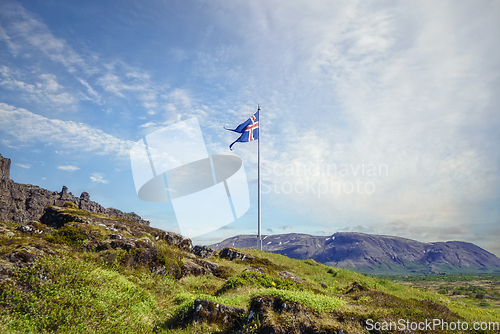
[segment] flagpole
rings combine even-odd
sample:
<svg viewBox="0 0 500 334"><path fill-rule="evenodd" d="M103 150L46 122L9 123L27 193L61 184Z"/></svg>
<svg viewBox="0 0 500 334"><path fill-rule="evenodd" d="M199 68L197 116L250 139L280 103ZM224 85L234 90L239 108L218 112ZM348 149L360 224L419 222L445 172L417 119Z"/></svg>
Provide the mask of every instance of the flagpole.
<svg viewBox="0 0 500 334"><path fill-rule="evenodd" d="M261 188L260 167L260 143L262 136L261 128L261 124L260 105L258 105L259 119L258 132L259 130L258 147L258 250L262 250L261 228Z"/></svg>

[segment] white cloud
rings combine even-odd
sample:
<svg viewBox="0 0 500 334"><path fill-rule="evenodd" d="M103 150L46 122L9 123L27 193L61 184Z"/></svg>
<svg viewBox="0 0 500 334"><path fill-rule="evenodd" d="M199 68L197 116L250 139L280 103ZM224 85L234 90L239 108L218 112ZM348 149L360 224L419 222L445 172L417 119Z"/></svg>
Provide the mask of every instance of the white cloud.
<svg viewBox="0 0 500 334"><path fill-rule="evenodd" d="M134 97L140 100L146 108L155 107L158 93L163 87L158 87L154 84L152 82L149 75L142 70L131 66L121 61L116 61L105 66L105 74L97 80L97 84L101 86L104 90L122 98L126 98Z"/></svg>
<svg viewBox="0 0 500 334"><path fill-rule="evenodd" d="M93 152L97 154L108 155L114 155L121 158L127 158L129 150L133 143L133 141L123 140L82 123L78 123L71 121L64 121L57 119L51 119L32 113L27 110L0 103L0 118L3 120L0 123L0 129L3 133L4 138L15 139L17 143L25 145L40 142L61 147L72 152Z"/></svg>
<svg viewBox="0 0 500 334"><path fill-rule="evenodd" d="M88 94L92 96L92 98L88 98L91 100L95 102L100 103L101 97L102 99L101 95L94 90L87 81L81 78L77 78L80 83L87 88L87 90Z"/></svg>
<svg viewBox="0 0 500 334"><path fill-rule="evenodd" d="M101 173L93 173L90 177L90 178L92 181L93 182L99 183L106 184L109 182L108 180L104 179L104 175Z"/></svg>
<svg viewBox="0 0 500 334"><path fill-rule="evenodd" d="M150 122L140 125L140 127L145 128L152 126L154 126L157 124L153 122Z"/></svg>
<svg viewBox="0 0 500 334"><path fill-rule="evenodd" d="M204 136L212 152L227 153L227 145L236 138L233 133L222 131L221 125L234 126L254 113L257 102L262 106L262 159L271 166L348 164L354 167L364 164L386 164L390 175L360 178L362 182L373 182L376 187L374 194L328 193L318 198L318 193L266 194L266 204L289 208L293 202L298 211L310 211L311 219L333 228L362 227L370 231L386 231L407 236L420 233L422 238L464 235L471 224L488 218L481 213L482 204L499 196L497 134L500 123L498 84L500 69L500 44L496 43L500 10L498 3L486 1L480 6L463 2L412 2L388 3L270 1L220 5L220 1L208 3L204 11L213 25L206 33L207 42L217 30L217 43L198 49L171 49L179 61L184 61L182 72L199 86L211 87L197 91L157 83L153 73L116 59L102 60L83 51L77 54L66 41L56 37L30 14L16 6L4 7L0 37L15 57L32 57L38 52L69 70L81 84L82 95L97 103L124 99L127 106L109 104L98 109L116 115L129 107L129 119L142 119L136 126L145 133L190 117L199 117L201 126L209 130ZM59 151L88 151L125 157L133 143L110 135L84 124L47 118L6 105L0 105L2 144L17 146L38 141L57 146ZM62 84L68 82L43 70L29 77L25 72L3 67L1 88L24 93L24 97L61 105L74 103L74 98ZM332 182L330 175L282 175L276 178L279 183ZM254 179L256 162L255 144L236 149ZM356 182L358 175L335 175L334 182ZM48 44L41 46L31 35Z"/></svg>
<svg viewBox="0 0 500 334"><path fill-rule="evenodd" d="M59 107L70 105L76 101L70 93L64 91L64 88L57 82L55 74L41 74L34 78L28 78L34 83L28 83L24 81L23 76L18 70L13 70L3 65L0 69L0 87L19 92L28 99L40 104L49 105L52 107L58 106Z"/></svg>
<svg viewBox="0 0 500 334"><path fill-rule="evenodd" d="M14 165L21 167L21 168L30 169L31 167L31 165L27 164L21 164L17 163Z"/></svg>
<svg viewBox="0 0 500 334"><path fill-rule="evenodd" d="M457 233L462 234L483 215L479 203L499 196L500 182L497 172L498 150L493 151L484 129L494 133L494 126L500 126L499 114L492 111L498 109L498 77L500 50L499 43L492 43L494 26L500 29L498 20L499 6L489 3L480 9L466 3L405 2L383 7L376 3L317 3L304 5L296 1L280 6L272 2L256 2L247 8L226 7L225 15L217 18L224 25L239 27L235 33L245 37L241 53L254 48L263 57L250 60L246 69L256 77L247 80L248 94L241 93L250 100L261 94L267 96L263 111L272 117L263 119L263 159L269 163L282 166L297 164L302 166L340 164L386 164L390 175L360 178L362 182L372 182L377 186L374 194L327 193L318 198L318 192L265 195L268 203L290 207L290 200L312 213L313 220L334 228L343 227L347 221L369 222L382 231L390 221L400 220L413 226L433 226L434 235L446 236L446 225L460 226L466 224ZM277 176L278 183L292 186L309 182L332 182L329 176ZM237 153L247 161L255 161L254 151L240 149ZM333 182L356 182L356 175L337 176ZM423 238L431 238L433 233L424 234L424 229L414 228L407 231L419 232ZM216 64L215 56L204 60ZM250 29L246 22L255 22Z"/></svg>
<svg viewBox="0 0 500 334"><path fill-rule="evenodd" d="M16 55L23 52L25 56L32 56L37 53L40 52L56 63L60 63L67 68L69 72L75 72L77 68L82 69L89 73L93 72L93 70L80 55L71 48L65 40L55 37L50 31L46 25L36 20L32 15L19 5L11 3L4 3L1 7L1 12L4 19L3 26L4 30L3 34L3 38L9 41L10 50Z"/></svg>
<svg viewBox="0 0 500 334"><path fill-rule="evenodd" d="M79 170L80 168L76 166L68 165L62 165L57 167L58 169L71 172Z"/></svg>

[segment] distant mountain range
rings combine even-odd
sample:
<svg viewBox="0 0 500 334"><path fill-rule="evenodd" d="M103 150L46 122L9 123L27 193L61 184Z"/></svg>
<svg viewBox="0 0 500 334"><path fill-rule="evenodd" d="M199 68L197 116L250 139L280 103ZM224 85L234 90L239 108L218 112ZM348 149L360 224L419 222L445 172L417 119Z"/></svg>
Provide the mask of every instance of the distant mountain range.
<svg viewBox="0 0 500 334"><path fill-rule="evenodd" d="M316 236L294 233L263 236L263 247L265 251L281 254L295 259L312 259L318 262L337 267L347 268L366 273L381 274L439 274L462 273L500 273L500 258L489 252L471 243L458 241L438 242L425 243L405 238L390 236L356 233L339 232L329 236ZM219 250L225 247L246 248L256 248L256 235L239 235L225 240L210 246Z"/></svg>

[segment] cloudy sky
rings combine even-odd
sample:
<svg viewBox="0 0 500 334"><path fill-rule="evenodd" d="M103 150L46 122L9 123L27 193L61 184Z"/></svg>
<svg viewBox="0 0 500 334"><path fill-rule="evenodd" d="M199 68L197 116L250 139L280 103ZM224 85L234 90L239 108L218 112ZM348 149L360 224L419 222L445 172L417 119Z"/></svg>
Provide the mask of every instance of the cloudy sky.
<svg viewBox="0 0 500 334"><path fill-rule="evenodd" d="M4 1L0 3L0 154L12 160L11 176L16 182L34 184L58 192L65 184L75 196L86 190L93 201L128 212L133 211L150 220L155 227L178 232L175 214L170 203L148 203L137 198L128 154L133 144L151 132L197 116L209 154L232 154L227 147L237 135L222 128L239 125L261 106L262 202L263 233L302 233L328 235L341 230L394 235L425 241L461 240L473 242L500 256L500 130L500 1L185 1ZM194 241L210 243L237 234L256 232L256 142L235 145L233 152L244 160L252 205L246 214L232 224Z"/></svg>

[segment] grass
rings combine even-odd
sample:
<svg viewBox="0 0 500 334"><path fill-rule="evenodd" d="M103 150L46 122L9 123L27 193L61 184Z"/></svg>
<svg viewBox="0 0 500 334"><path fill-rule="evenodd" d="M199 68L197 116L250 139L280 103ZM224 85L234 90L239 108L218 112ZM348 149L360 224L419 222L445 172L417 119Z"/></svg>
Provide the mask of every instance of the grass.
<svg viewBox="0 0 500 334"><path fill-rule="evenodd" d="M264 289L253 292L250 296L252 298L264 296L271 296L279 298L284 301L299 303L307 307L320 314L327 312L333 312L347 304L347 302L337 297L316 294L309 291L280 290L274 288L269 289Z"/></svg>
<svg viewBox="0 0 500 334"><path fill-rule="evenodd" d="M232 289L244 286L262 287L269 288L273 288L281 290L296 290L301 291L309 288L302 284L297 283L289 280L282 279L278 277L274 277L268 274L262 274L255 272L248 271L250 272L243 272L235 276L229 278L224 284L217 292L218 295L222 294Z"/></svg>
<svg viewBox="0 0 500 334"><path fill-rule="evenodd" d="M95 267L90 263L67 257L63 258L47 257L39 260L35 265L24 268L16 273L15 278L16 284L12 285L3 283L0 301L7 306L6 311L13 316L5 329L9 331L30 332L87 333L109 332L114 331L128 333L151 332L152 321L156 308L155 299L151 293L116 272Z"/></svg>
<svg viewBox="0 0 500 334"><path fill-rule="evenodd" d="M255 257L252 261L229 260L213 257L208 260L220 266L213 274L197 276L183 274L184 263L194 261L193 256L161 240L155 241L154 249L143 246L128 251L120 248L99 251L89 246L96 242L109 242L109 231L97 223L118 224L122 235L126 238L146 237L154 241L155 229L130 222L92 215L95 224L71 223L57 229L47 229L43 234L28 234L15 230L16 224L0 222L0 271L10 265L12 272L7 280L0 281L0 332L7 333L259 333L267 332L298 333L337 332L340 328L349 333L366 333L362 324L368 320L387 321L402 318L419 321L436 317L450 320L477 321L499 321L500 313L495 300L486 297L498 293L500 277L494 275L474 277L470 276L444 277L421 276L420 281L414 276L405 281L403 276L378 277L323 265L312 260L301 261L257 250L239 250ZM176 320L192 311L196 299L206 299L220 304L244 308L247 312L238 325L196 323L179 326ZM252 303L259 298L266 298L281 303L302 305L298 311L283 311L270 309L247 320ZM32 263L17 268L5 259L12 253L27 246L41 250L52 250ZM164 274L154 274L151 269L152 262L165 267ZM285 271L301 279L294 281L279 275ZM78 210L71 207L60 208L64 213Z"/></svg>

